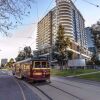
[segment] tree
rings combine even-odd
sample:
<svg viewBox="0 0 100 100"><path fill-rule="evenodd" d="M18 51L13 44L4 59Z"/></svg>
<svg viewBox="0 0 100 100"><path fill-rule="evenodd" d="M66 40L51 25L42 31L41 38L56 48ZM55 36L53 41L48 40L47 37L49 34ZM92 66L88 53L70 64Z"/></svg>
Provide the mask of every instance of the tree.
<svg viewBox="0 0 100 100"><path fill-rule="evenodd" d="M19 61L24 60L28 58L32 58L32 53L31 55L32 51L30 46L26 46L25 48L24 46L24 50L20 51L18 55L15 59L17 60L15 61Z"/></svg>
<svg viewBox="0 0 100 100"><path fill-rule="evenodd" d="M55 45L56 52L57 50L56 58L60 66L61 71L63 68L64 63L65 65L65 61L69 60L68 59L68 55L67 51L68 53L67 48L70 44L70 42L69 38L65 38L65 34L64 29L62 25L59 25L58 32L57 33L57 37Z"/></svg>
<svg viewBox="0 0 100 100"><path fill-rule="evenodd" d="M24 47L25 58L29 58L32 57L32 53L31 55L32 51L30 46L25 46L27 47Z"/></svg>
<svg viewBox="0 0 100 100"><path fill-rule="evenodd" d="M91 62L96 65L100 65L100 61L98 59L97 55L95 53L91 58Z"/></svg>
<svg viewBox="0 0 100 100"><path fill-rule="evenodd" d="M72 59L73 55L73 52L72 51L68 51L68 59Z"/></svg>
<svg viewBox="0 0 100 100"><path fill-rule="evenodd" d="M23 19L22 16L26 16L30 13L29 10L30 8L31 10L31 5L34 0L0 0L0 31L1 33L5 33L7 36L7 31L16 25L16 24L21 23L22 19Z"/></svg>
<svg viewBox="0 0 100 100"><path fill-rule="evenodd" d="M99 50L100 52L100 31L94 30L93 31L93 37L94 45L96 46L97 50Z"/></svg>
<svg viewBox="0 0 100 100"><path fill-rule="evenodd" d="M96 56L99 56L100 55L100 21L97 22L97 24L95 24L92 26L93 41L96 48ZM100 57L97 57L100 58ZM98 59L98 60L100 60Z"/></svg>
<svg viewBox="0 0 100 100"><path fill-rule="evenodd" d="M15 59L16 61L20 61L25 59L25 55L24 51L20 51L18 55Z"/></svg>
<svg viewBox="0 0 100 100"><path fill-rule="evenodd" d="M10 67L11 68L12 67L14 63L14 59L12 58L8 61L10 62L7 62L6 66Z"/></svg>

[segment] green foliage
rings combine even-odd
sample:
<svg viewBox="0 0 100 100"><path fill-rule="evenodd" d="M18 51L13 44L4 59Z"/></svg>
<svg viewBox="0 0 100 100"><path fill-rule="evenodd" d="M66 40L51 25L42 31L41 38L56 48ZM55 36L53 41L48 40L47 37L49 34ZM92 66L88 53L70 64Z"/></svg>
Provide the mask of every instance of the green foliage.
<svg viewBox="0 0 100 100"><path fill-rule="evenodd" d="M26 46L25 48L24 46L24 50L19 52L18 56L14 59L16 59L16 61L20 61L25 59L30 58L32 57L32 53L31 55L32 51L30 46Z"/></svg>
<svg viewBox="0 0 100 100"><path fill-rule="evenodd" d="M90 60L86 62L86 65L93 65L94 64L93 61Z"/></svg>
<svg viewBox="0 0 100 100"><path fill-rule="evenodd" d="M16 61L20 61L25 59L25 53L22 51L20 51L18 55L15 59Z"/></svg>
<svg viewBox="0 0 100 100"><path fill-rule="evenodd" d="M12 67L14 63L14 59L12 57L7 64L6 65L6 66L11 67Z"/></svg>
<svg viewBox="0 0 100 100"><path fill-rule="evenodd" d="M70 59L71 60L73 56L73 52L72 51L68 51L68 59Z"/></svg>
<svg viewBox="0 0 100 100"><path fill-rule="evenodd" d="M91 59L91 64L100 65L100 62L97 57L96 54L94 54Z"/></svg>
<svg viewBox="0 0 100 100"><path fill-rule="evenodd" d="M97 22L97 23L92 26L92 32L93 36L92 36L94 44L96 49L96 53L98 55L95 56L98 56L99 53L100 55L100 21ZM97 58L97 60L98 60L98 59Z"/></svg>
<svg viewBox="0 0 100 100"><path fill-rule="evenodd" d="M80 76L79 77L79 78L88 79L89 80L100 81L100 72L98 73L88 75Z"/></svg>
<svg viewBox="0 0 100 100"><path fill-rule="evenodd" d="M68 54L67 47L70 46L70 42L69 38L65 38L64 34L65 35L64 29L62 25L59 25L58 32L57 33L57 37L55 45L56 51L58 54L55 55L57 60L58 60L59 65L61 66L65 63L63 62L68 60Z"/></svg>
<svg viewBox="0 0 100 100"><path fill-rule="evenodd" d="M63 70L63 71L55 69L51 69L51 75L56 76L64 76L77 75L85 73L96 72L98 70L92 69L75 69Z"/></svg>
<svg viewBox="0 0 100 100"><path fill-rule="evenodd" d="M100 31L94 30L93 28L93 38L94 44L96 47L96 48L100 50Z"/></svg>
<svg viewBox="0 0 100 100"><path fill-rule="evenodd" d="M95 63L96 65L100 65L100 61L98 60L96 60Z"/></svg>

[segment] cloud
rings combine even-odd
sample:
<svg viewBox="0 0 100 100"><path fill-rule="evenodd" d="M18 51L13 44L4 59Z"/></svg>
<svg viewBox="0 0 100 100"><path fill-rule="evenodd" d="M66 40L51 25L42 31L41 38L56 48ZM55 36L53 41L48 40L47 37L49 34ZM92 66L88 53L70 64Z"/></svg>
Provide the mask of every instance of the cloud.
<svg viewBox="0 0 100 100"><path fill-rule="evenodd" d="M0 48L2 51L0 53L0 59L3 58L11 58L11 57L15 58L17 56L18 52L20 49L20 48L24 48L26 46L31 46L33 50L36 49L36 37L37 29L37 25L36 24L34 25L23 26L15 30L18 30L14 32L16 33L11 37L12 38L7 37L0 40Z"/></svg>

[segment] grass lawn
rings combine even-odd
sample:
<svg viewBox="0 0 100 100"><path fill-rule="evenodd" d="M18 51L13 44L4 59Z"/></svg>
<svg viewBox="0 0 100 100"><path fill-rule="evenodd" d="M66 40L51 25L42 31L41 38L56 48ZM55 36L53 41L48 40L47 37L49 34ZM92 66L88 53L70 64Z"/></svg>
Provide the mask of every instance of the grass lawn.
<svg viewBox="0 0 100 100"><path fill-rule="evenodd" d="M57 69L51 69L51 75L54 76L62 76L66 77L64 76L76 75L85 73L96 72L98 70L92 69L76 69L70 70L72 69L66 70L61 71Z"/></svg>
<svg viewBox="0 0 100 100"><path fill-rule="evenodd" d="M79 78L88 79L89 80L100 81L100 73L94 73L96 74L87 75L79 76Z"/></svg>

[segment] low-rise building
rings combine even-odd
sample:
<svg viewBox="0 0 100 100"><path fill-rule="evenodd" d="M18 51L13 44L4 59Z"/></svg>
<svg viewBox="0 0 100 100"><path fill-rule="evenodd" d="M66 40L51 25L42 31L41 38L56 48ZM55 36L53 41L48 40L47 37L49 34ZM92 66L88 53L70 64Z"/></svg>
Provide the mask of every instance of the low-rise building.
<svg viewBox="0 0 100 100"><path fill-rule="evenodd" d="M1 59L1 66L5 66L5 64L7 64L8 59L4 58L6 59Z"/></svg>

